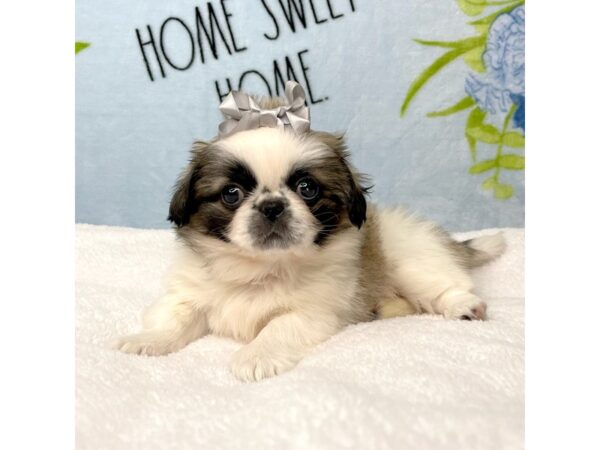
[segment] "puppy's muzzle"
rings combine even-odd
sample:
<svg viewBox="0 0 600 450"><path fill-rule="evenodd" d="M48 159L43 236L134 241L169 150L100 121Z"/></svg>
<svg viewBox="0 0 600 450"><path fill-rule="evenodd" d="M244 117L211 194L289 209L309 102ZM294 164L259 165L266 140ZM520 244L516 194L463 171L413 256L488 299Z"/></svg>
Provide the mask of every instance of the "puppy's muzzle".
<svg viewBox="0 0 600 450"><path fill-rule="evenodd" d="M273 222L277 220L285 211L286 207L286 203L281 199L270 199L262 202L257 208L269 221Z"/></svg>

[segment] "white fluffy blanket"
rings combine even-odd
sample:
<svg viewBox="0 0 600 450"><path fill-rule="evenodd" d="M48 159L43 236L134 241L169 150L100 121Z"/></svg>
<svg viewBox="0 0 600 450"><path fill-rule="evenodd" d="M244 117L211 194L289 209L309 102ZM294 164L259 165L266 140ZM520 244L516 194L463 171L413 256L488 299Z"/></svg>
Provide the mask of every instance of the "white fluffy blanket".
<svg viewBox="0 0 600 450"><path fill-rule="evenodd" d="M249 385L237 381L229 371L229 360L239 344L230 340L211 336L203 338L177 353L164 357L153 358L121 354L106 347L113 337L136 330L142 309L160 295L162 278L171 258L172 231L78 225L76 233L76 370L76 446L81 449L322 449L512 449L524 447L524 353L523 230L507 229L508 251L501 259L474 272L479 294L488 301L488 322L448 321L430 314L352 325L320 346L288 374ZM489 231L459 234L461 239Z"/></svg>

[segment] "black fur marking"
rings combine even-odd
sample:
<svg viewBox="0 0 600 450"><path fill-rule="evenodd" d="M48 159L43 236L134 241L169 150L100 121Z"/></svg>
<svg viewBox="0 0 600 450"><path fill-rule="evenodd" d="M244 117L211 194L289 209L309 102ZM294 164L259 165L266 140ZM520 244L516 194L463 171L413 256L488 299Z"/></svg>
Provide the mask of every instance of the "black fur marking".
<svg viewBox="0 0 600 450"><path fill-rule="evenodd" d="M353 225L360 229L366 219L367 203L364 195L370 190L359 185L359 177L353 173L344 156L333 151L331 156L324 157L319 161L307 166L297 167L293 170L287 181L289 188L294 191L299 180L308 176L312 177L320 186L320 194L315 198L307 201L303 199L306 204L322 226L315 239L315 243L323 246L328 237L340 229L340 224L349 224L342 219L347 215L347 220Z"/></svg>
<svg viewBox="0 0 600 450"><path fill-rule="evenodd" d="M201 224L198 224L200 228L205 230L208 235L215 237L225 242L229 242L229 239L226 234L227 229L233 217L233 212L229 210L217 203L205 203L200 208L197 215L198 218L202 217Z"/></svg>
<svg viewBox="0 0 600 450"><path fill-rule="evenodd" d="M354 181L351 192L349 196L349 202L348 213L350 221L355 226L360 229L363 224L366 220L367 205L365 196L364 194L368 192L368 189L362 188L354 184Z"/></svg>
<svg viewBox="0 0 600 450"><path fill-rule="evenodd" d="M206 234L228 242L227 232L229 224L233 218L235 209L224 205L221 199L221 192L227 183L236 183L249 194L257 186L256 180L251 170L240 161L224 158L222 153L219 154L219 149L208 144L199 142L194 145L191 161L178 180L170 205L168 219L176 225L179 233L184 238L194 232Z"/></svg>
<svg viewBox="0 0 600 450"><path fill-rule="evenodd" d="M178 228L186 225L190 222L190 216L198 209L198 203L194 194L194 187L198 177L197 170L193 169L182 174L177 183L170 203L168 220L174 223Z"/></svg>
<svg viewBox="0 0 600 450"><path fill-rule="evenodd" d="M297 190L296 189L296 184L303 178L307 176L310 176L310 172L305 168L300 168L296 170L292 172L292 173L288 178L287 182L286 183L289 188L293 191Z"/></svg>
<svg viewBox="0 0 600 450"><path fill-rule="evenodd" d="M340 223L340 215L343 209L341 202L336 202L331 199L331 201L323 200L318 203L311 211L313 215L321 223L321 228L315 238L314 243L318 245L324 245L328 237L337 231Z"/></svg>
<svg viewBox="0 0 600 450"><path fill-rule="evenodd" d="M251 170L244 164L240 162L236 161L229 169L227 175L231 182L235 183L239 185L248 193L255 189L257 184L256 180Z"/></svg>

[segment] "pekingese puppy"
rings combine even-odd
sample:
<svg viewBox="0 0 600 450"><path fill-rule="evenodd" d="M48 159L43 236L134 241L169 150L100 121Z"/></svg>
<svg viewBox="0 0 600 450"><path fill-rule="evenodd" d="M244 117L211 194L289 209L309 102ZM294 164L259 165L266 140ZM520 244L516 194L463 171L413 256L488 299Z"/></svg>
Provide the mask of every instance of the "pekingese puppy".
<svg viewBox="0 0 600 450"><path fill-rule="evenodd" d="M178 181L170 205L169 220L174 223L179 243L178 256L169 276L167 293L144 313L141 332L119 339L115 346L123 352L146 355L166 355L209 333L230 337L246 344L234 354L231 367L234 375L245 382L259 380L290 370L317 345L351 323L416 313L441 314L448 319L485 320L486 304L472 292L473 285L468 271L501 255L506 245L501 234L457 242L437 226L397 209L380 209L366 202L364 178L351 166L343 136L309 130L302 88L290 81L285 98L259 100L236 91L229 96L229 109L221 107L229 121L214 141L194 143L191 160Z"/></svg>

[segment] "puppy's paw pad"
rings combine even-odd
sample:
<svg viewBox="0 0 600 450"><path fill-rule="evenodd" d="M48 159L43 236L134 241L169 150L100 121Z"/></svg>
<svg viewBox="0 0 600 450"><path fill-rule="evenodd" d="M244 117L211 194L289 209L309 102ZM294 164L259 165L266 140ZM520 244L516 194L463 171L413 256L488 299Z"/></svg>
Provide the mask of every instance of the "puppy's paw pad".
<svg viewBox="0 0 600 450"><path fill-rule="evenodd" d="M231 368L234 376L242 381L250 382L251 381L257 381L278 375L292 368L295 364L289 361L277 359L267 354L261 353L247 348L243 348L234 354Z"/></svg>
<svg viewBox="0 0 600 450"><path fill-rule="evenodd" d="M172 343L161 333L140 333L122 337L114 341L111 346L114 349L125 353L152 356L156 356L165 355L173 351L172 348Z"/></svg>
<svg viewBox="0 0 600 450"><path fill-rule="evenodd" d="M486 310L487 308L485 303L481 302L479 304L471 308L469 312L460 316L460 320L486 320Z"/></svg>
<svg viewBox="0 0 600 450"><path fill-rule="evenodd" d="M444 312L444 316L449 319L472 320L486 320L486 312L487 306L483 301L474 295L470 294L466 294L463 296L458 296L452 298Z"/></svg>

